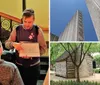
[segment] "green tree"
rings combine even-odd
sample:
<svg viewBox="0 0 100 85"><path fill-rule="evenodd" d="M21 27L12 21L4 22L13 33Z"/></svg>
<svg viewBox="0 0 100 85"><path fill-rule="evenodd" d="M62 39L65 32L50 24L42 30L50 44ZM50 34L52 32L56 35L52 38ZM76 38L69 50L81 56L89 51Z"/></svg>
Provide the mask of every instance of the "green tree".
<svg viewBox="0 0 100 85"><path fill-rule="evenodd" d="M94 56L94 60L96 61L97 65L97 67L100 67L100 55L96 55L98 56Z"/></svg>
<svg viewBox="0 0 100 85"><path fill-rule="evenodd" d="M61 47L60 43L53 43L51 44L50 45L50 64L53 64L54 65L56 61L57 58L65 51L63 47L62 49L62 45Z"/></svg>
<svg viewBox="0 0 100 85"><path fill-rule="evenodd" d="M62 43L60 43L65 50L66 51L68 52L74 65L75 65L77 74L77 82L80 82L79 69L85 57L85 56L87 53L91 45L91 43L87 43L90 44L86 47L88 48L86 48L84 43L67 43L67 47ZM85 50L84 48L85 46Z"/></svg>

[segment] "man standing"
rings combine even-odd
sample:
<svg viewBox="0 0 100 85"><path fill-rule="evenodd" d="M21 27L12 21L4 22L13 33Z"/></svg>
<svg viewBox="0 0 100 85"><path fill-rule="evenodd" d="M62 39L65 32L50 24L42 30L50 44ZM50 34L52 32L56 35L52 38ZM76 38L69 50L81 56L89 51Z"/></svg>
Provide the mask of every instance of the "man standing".
<svg viewBox="0 0 100 85"><path fill-rule="evenodd" d="M42 54L46 51L47 45L46 47L46 42L45 42L43 34L42 29L41 30L38 26L34 25L35 17L34 10L30 9L27 9L23 12L22 19L23 24L21 24L14 29L13 30L10 35L9 39L7 40L5 44L8 49L14 48L13 47L16 42L17 42L15 49L17 50L17 54L19 54L19 52L21 49L21 47L20 42L23 41L34 43L39 43L40 54ZM23 80L25 84L26 85L36 85L37 81L39 77L40 71L40 57L34 57L24 56L20 56L19 58L19 55L16 59L16 64L18 67L21 74ZM35 49L34 47L33 49Z"/></svg>

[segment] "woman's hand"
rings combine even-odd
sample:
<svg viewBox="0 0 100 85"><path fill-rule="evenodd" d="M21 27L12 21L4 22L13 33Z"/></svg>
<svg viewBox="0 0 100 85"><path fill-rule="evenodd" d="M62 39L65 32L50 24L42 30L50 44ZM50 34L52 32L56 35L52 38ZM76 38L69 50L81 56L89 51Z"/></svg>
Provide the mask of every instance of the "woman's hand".
<svg viewBox="0 0 100 85"><path fill-rule="evenodd" d="M20 52L24 52L24 50L21 45L23 42L18 43L14 42L13 41L13 46L20 54ZM19 56L26 59L30 59L29 58L26 54L26 56Z"/></svg>
<svg viewBox="0 0 100 85"><path fill-rule="evenodd" d="M21 48L21 43L19 43L13 42L12 44L14 48L18 51L23 50L22 46Z"/></svg>

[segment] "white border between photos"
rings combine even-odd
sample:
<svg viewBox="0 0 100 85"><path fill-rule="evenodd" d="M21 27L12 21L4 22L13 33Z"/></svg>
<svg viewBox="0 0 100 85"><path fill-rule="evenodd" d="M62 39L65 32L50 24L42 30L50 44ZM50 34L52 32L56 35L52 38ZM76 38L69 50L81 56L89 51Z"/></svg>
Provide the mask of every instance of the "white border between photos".
<svg viewBox="0 0 100 85"><path fill-rule="evenodd" d="M49 69L48 67L49 71L49 81L48 79L49 85L50 85L50 42L51 44L50 37L50 0L49 1L49 12L48 10L49 14L49 35L48 33L49 39Z"/></svg>

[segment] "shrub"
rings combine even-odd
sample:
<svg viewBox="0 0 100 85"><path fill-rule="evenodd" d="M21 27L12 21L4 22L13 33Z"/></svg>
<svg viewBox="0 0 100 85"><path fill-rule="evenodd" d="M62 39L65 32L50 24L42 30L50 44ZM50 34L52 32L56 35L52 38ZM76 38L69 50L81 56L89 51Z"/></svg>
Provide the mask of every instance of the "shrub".
<svg viewBox="0 0 100 85"><path fill-rule="evenodd" d="M96 68L95 70L94 68L95 73L100 73L100 68Z"/></svg>
<svg viewBox="0 0 100 85"><path fill-rule="evenodd" d="M94 82L84 81L80 82L72 81L50 81L50 85L100 85L100 83Z"/></svg>

